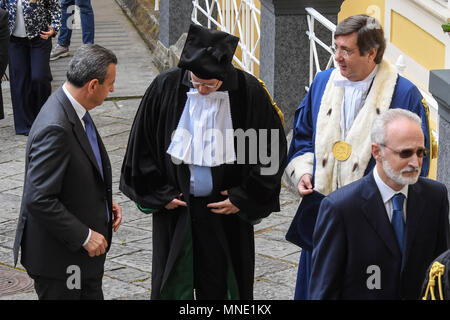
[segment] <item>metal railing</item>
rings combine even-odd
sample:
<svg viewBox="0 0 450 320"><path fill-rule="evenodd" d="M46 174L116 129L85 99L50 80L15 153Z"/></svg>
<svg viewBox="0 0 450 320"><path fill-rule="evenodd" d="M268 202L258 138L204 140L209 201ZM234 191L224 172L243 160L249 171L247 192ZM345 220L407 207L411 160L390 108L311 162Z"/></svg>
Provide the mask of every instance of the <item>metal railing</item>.
<svg viewBox="0 0 450 320"><path fill-rule="evenodd" d="M260 11L255 5L256 0L193 0L192 22L202 25L201 21L206 21L206 27L210 28L215 27L219 29L238 36L240 40L238 45L240 49L240 59L237 54L233 57L236 64L244 70L250 73L254 74L260 62L257 56L260 40ZM199 18L203 15L203 19Z"/></svg>
<svg viewBox="0 0 450 320"><path fill-rule="evenodd" d="M330 54L325 70L326 69L330 68L332 63L336 66L333 53L332 48L334 44L334 34L336 29L336 25L334 24L314 9L310 7L305 8L308 14L307 17L308 31L305 33L308 35L310 42L310 53L309 84L310 86L315 76L318 72L322 71L319 61L319 57L316 44L320 45L323 48ZM318 38L315 33L315 21L316 21L323 25L327 29L331 32L331 43L328 45ZM309 87L304 88L308 91Z"/></svg>
<svg viewBox="0 0 450 320"><path fill-rule="evenodd" d="M310 70L309 85L310 85L314 79L315 75L322 70L319 61L319 56L316 44L320 45L323 48L327 51L330 55L328 62L324 70L329 69L332 63L335 68L337 66L335 61L333 52L332 48L334 47L334 36L336 28L336 25L330 21L313 8L309 7L305 9L309 15L307 15L308 31L305 32L308 36L310 41L310 65L309 72ZM315 31L315 20L321 24L327 29L331 32L330 45L326 44L316 36ZM403 73L406 67L403 55L400 55L396 62L396 67L399 74Z"/></svg>

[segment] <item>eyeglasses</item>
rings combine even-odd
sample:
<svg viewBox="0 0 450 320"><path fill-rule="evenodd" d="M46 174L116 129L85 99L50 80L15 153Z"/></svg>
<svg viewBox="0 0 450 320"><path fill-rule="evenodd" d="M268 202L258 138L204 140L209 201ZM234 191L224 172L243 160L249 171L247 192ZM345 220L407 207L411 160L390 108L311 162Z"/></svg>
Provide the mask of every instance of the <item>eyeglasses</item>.
<svg viewBox="0 0 450 320"><path fill-rule="evenodd" d="M339 52L341 52L344 57L344 58L348 58L351 55L358 49L356 48L351 50L338 48L332 47L331 48L333 55L335 55Z"/></svg>
<svg viewBox="0 0 450 320"><path fill-rule="evenodd" d="M192 84L192 85L200 87L201 86L203 86L209 89L215 89L218 85L220 80L219 79L215 85L207 84L204 83L191 80L190 80Z"/></svg>
<svg viewBox="0 0 450 320"><path fill-rule="evenodd" d="M424 148L418 148L418 149L414 151L413 149L405 149L398 151L395 150L383 144L380 145L389 149L393 152L399 155L400 158L405 159L409 158L413 156L413 154L416 154L418 158L422 158L427 156L429 152L428 149Z"/></svg>

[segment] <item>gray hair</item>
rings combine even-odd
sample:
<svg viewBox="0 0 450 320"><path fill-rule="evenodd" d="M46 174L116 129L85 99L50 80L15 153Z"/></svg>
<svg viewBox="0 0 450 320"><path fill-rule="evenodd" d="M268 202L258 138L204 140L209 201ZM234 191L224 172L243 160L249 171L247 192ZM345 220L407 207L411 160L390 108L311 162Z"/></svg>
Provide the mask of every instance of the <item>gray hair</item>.
<svg viewBox="0 0 450 320"><path fill-rule="evenodd" d="M371 142L380 145L386 144L386 128L389 124L395 120L400 118L404 118L408 119L417 124L421 127L422 123L420 117L416 114L412 112L405 109L397 108L393 108L395 109L390 109L380 114L375 120L372 125L371 132Z"/></svg>
<svg viewBox="0 0 450 320"><path fill-rule="evenodd" d="M117 57L112 51L96 44L84 44L76 51L69 64L69 67L67 73L67 80L73 85L80 88L93 79L98 79L100 84L104 82L106 78L108 67L111 63L117 64Z"/></svg>

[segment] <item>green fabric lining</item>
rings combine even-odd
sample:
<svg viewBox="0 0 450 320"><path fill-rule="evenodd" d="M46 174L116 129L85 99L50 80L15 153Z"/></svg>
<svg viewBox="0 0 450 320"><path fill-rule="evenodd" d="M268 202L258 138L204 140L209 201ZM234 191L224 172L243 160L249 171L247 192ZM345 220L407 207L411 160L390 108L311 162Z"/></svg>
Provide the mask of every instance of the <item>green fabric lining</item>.
<svg viewBox="0 0 450 320"><path fill-rule="evenodd" d="M164 300L194 300L194 272L193 249L191 225L190 223L187 230L185 243L176 262L175 263L164 285L161 289L160 297ZM227 287L227 300L239 300L239 291L237 282L231 261L228 261ZM137 208L141 211L147 214L151 213L155 213L159 211L158 209L145 208L136 203ZM239 216L246 221L252 224L258 224L262 219L254 220L248 219L245 214L239 211Z"/></svg>
<svg viewBox="0 0 450 320"><path fill-rule="evenodd" d="M187 230L185 243L182 250L173 267L165 283L161 289L161 293L160 295L161 299L176 300L193 300L194 297L193 292L194 285L193 266L193 250L191 228L190 223Z"/></svg>
<svg viewBox="0 0 450 320"><path fill-rule="evenodd" d="M135 203L137 207L140 211L145 213L147 214L151 213L155 213L159 211L159 209L155 209L145 208L140 205L136 202Z"/></svg>
<svg viewBox="0 0 450 320"><path fill-rule="evenodd" d="M229 261L228 265L227 284L228 288L227 293L227 300L238 300L240 299L238 286L233 267L232 266L231 261Z"/></svg>

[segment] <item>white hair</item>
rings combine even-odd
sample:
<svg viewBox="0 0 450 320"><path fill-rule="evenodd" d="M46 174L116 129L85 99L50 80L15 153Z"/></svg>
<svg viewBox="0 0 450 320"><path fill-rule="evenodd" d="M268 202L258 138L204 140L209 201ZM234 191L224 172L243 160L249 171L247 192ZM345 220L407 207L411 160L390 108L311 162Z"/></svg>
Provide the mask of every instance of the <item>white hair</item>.
<svg viewBox="0 0 450 320"><path fill-rule="evenodd" d="M367 19L366 26L369 29L382 29L381 25L376 18L372 17L368 17Z"/></svg>
<svg viewBox="0 0 450 320"><path fill-rule="evenodd" d="M420 117L416 114L412 112L405 109L397 108L393 108L395 109L390 109L384 112L378 116L375 120L372 125L371 134L371 142L376 144L381 145L386 143L386 129L387 125L396 120L400 118L404 118L408 119L417 124L421 127L422 123Z"/></svg>

